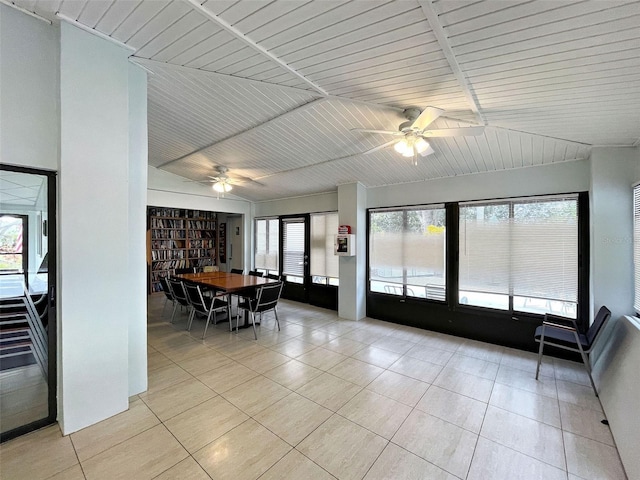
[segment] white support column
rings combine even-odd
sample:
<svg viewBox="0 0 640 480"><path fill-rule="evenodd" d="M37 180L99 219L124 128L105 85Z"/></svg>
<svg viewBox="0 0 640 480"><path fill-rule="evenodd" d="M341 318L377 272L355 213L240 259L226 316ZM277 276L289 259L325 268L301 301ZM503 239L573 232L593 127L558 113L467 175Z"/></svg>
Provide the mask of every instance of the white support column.
<svg viewBox="0 0 640 480"><path fill-rule="evenodd" d="M340 279L338 311L340 317L352 320L358 320L366 317L366 188L362 183L353 183L338 186L338 201L339 225L350 225L355 236L356 256L340 257Z"/></svg>

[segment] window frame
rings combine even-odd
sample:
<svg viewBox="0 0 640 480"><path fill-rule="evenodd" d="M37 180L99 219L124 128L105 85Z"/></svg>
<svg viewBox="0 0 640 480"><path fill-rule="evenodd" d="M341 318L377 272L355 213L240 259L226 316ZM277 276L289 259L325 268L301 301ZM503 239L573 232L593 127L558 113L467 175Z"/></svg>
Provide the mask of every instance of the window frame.
<svg viewBox="0 0 640 480"><path fill-rule="evenodd" d="M260 267L256 267L256 260L258 241L258 234L257 221L266 221L266 228L265 232L267 253L269 250L269 225L271 220L276 220L279 229L280 224L278 216L268 216L266 217L254 217L254 238L253 259L253 263L255 270L262 272L266 275L270 274L279 275L280 269L280 231L278 231L277 241L278 243L276 251L278 252L277 264L276 269L267 269Z"/></svg>
<svg viewBox="0 0 640 480"><path fill-rule="evenodd" d="M339 287L339 277L315 275L312 272L313 265L312 264L313 257L310 250L309 258L310 266L310 284L317 286L324 286ZM338 215L338 211L327 211L325 212L314 212L309 214L309 241L313 242L313 234L312 230L313 226L313 216L327 215L332 214ZM339 261L339 256L334 257ZM337 230L334 235L338 234Z"/></svg>
<svg viewBox="0 0 640 480"><path fill-rule="evenodd" d="M632 185L632 210L633 214L632 223L632 252L633 264L634 286L634 291L633 306L636 316L640 316L640 181Z"/></svg>
<svg viewBox="0 0 640 480"><path fill-rule="evenodd" d="M403 302L410 299L411 301L444 304L449 304L449 292L450 288L449 277L449 253L450 246L449 217L447 205L439 201L438 203L403 206L371 208L367 210L366 266L366 287L367 295L381 295L393 298L399 298ZM406 212L420 210L438 210L443 209L445 215L444 262L444 273L443 280L445 281L443 299L428 297L422 297L414 295L408 295L410 286L407 283L407 268L403 265L402 284L402 294L398 294L389 292L382 292L371 289L371 237L371 225L373 213L393 212L403 211L403 230L407 224L407 217Z"/></svg>

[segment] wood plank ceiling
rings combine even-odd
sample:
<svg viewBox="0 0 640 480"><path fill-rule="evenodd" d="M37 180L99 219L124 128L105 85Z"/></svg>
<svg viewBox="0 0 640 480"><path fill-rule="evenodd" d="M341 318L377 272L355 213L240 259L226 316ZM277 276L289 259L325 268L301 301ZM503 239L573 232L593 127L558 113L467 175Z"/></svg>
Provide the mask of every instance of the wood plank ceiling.
<svg viewBox="0 0 640 480"><path fill-rule="evenodd" d="M54 21L62 19L120 41L134 51L131 60L149 69L149 164L189 179L206 182L217 166L230 167L230 173L257 181L237 181L234 193L243 198L258 201L336 190L336 185L357 180L370 187L536 165L587 159L593 145L639 146L640 126L640 1L607 0L399 0L312 1L148 0L15 0L15 5ZM389 136L350 131L355 128L397 130L406 107L441 107L447 113L433 124L438 128L486 124L484 135L431 139L434 154L420 159L416 167L389 147L365 156L364 152L389 140Z"/></svg>

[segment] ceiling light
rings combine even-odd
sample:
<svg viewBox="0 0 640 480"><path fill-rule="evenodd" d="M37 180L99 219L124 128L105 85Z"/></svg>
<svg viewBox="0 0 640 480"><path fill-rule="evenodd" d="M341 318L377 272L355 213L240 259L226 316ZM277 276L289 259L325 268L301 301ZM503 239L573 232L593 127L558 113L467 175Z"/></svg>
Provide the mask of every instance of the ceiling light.
<svg viewBox="0 0 640 480"><path fill-rule="evenodd" d="M220 193L224 193L228 192L232 190L232 186L228 183L225 181L218 181L213 184L213 188L216 192Z"/></svg>
<svg viewBox="0 0 640 480"><path fill-rule="evenodd" d="M414 145L418 153L422 153L426 151L430 147L429 143L421 137L419 138L418 138Z"/></svg>

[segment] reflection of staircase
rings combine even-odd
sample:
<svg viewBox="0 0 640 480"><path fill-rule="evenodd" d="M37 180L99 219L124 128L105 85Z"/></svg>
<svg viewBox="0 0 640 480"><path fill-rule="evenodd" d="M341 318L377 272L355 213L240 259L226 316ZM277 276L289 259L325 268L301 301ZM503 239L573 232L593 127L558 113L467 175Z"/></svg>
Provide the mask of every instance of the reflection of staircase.
<svg viewBox="0 0 640 480"><path fill-rule="evenodd" d="M5 298L0 299L0 368L4 370L19 367L33 363L37 363L46 379L48 362L47 349L47 335L39 314L31 297L25 293L21 296ZM43 299L39 298L38 303Z"/></svg>

